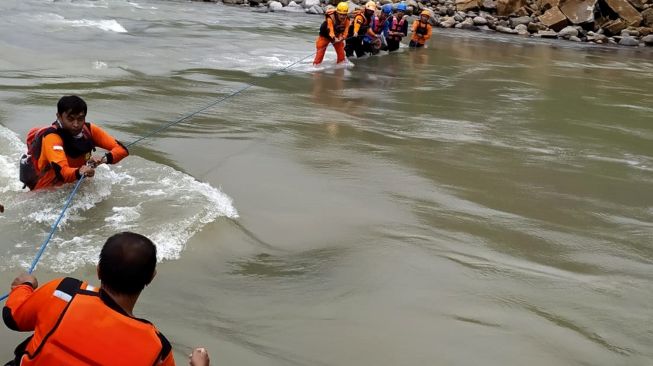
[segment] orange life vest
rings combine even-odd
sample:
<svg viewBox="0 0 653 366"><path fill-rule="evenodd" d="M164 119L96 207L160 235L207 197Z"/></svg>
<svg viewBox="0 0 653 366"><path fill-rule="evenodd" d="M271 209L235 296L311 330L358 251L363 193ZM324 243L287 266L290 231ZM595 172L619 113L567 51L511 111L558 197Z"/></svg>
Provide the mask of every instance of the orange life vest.
<svg viewBox="0 0 653 366"><path fill-rule="evenodd" d="M54 133L61 137L64 145L64 149L67 155L74 158L85 156L95 150L95 146L90 129L90 124L86 123L83 125L81 138L75 138L66 133L56 121L51 126L45 127L36 127L29 130L26 140L27 149L27 153L22 155L19 166L19 177L24 186L33 189L44 174L50 169L50 165L45 166L40 170L37 168L39 159L41 155L42 144L43 138L49 134Z"/></svg>
<svg viewBox="0 0 653 366"><path fill-rule="evenodd" d="M103 366L136 365L156 365L168 356L171 350L170 343L156 329L153 325L145 320L131 317L104 292L89 291L81 288L82 282L72 278L64 278L52 295L68 303L55 319L39 319L39 321L51 322L55 325L41 339L31 338L26 342L21 356L18 348L16 354L21 366L44 365L62 365L71 366L94 365ZM52 313L45 313L49 316L56 316Z"/></svg>

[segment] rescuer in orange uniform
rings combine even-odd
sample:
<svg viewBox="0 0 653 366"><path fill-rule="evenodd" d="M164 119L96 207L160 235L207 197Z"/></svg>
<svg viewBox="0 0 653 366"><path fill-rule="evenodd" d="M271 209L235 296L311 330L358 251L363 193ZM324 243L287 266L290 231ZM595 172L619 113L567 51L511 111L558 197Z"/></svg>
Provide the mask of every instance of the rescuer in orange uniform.
<svg viewBox="0 0 653 366"><path fill-rule="evenodd" d="M147 237L129 232L122 232L109 238L101 250L97 273L101 282L99 290L85 282L69 277L51 281L40 287L35 277L29 274L21 274L10 284L12 288L3 311L3 320L9 328L19 331L34 331L32 335L15 349L15 359L6 365L32 366L37 365L60 365L73 366L90 365L117 366L128 365L132 366L175 365L170 343L151 322L134 317L132 312L141 292L152 280L156 273L156 247ZM205 366L210 364L206 350L197 348L189 357L192 366Z"/></svg>
<svg viewBox="0 0 653 366"><path fill-rule="evenodd" d="M349 7L347 2L340 2L335 9L332 8L326 11L326 19L322 24L316 42L317 51L312 65L319 65L323 59L327 48L330 43L332 43L337 55L337 63L345 62L345 46L344 42L348 35L349 26L350 22L348 16Z"/></svg>
<svg viewBox="0 0 653 366"><path fill-rule="evenodd" d="M83 99L77 96L63 96L57 104L57 119L51 126L42 128L33 128L27 136L28 153L21 158L20 170L21 180L26 186L33 190L73 182L84 176L93 177L96 166L103 163L114 164L121 160L129 154L128 150L118 141L96 125L86 122L87 106ZM92 153L98 147L110 151L103 156L92 156Z"/></svg>
<svg viewBox="0 0 653 366"><path fill-rule="evenodd" d="M423 10L420 14L420 18L413 22L412 29L413 34L410 42L409 43L409 47L419 48L424 46L427 40L431 38L432 32L432 27L429 23L429 20L432 14L427 10Z"/></svg>

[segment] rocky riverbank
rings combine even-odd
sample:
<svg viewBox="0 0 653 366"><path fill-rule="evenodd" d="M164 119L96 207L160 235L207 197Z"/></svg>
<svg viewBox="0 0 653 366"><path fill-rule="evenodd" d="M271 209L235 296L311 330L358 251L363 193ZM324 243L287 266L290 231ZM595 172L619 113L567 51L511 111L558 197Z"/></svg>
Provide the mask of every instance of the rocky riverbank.
<svg viewBox="0 0 653 366"><path fill-rule="evenodd" d="M433 25L444 28L493 31L527 37L554 38L578 42L590 42L598 44L612 44L633 47L653 46L653 0L420 0L407 0L408 14L416 14L425 9L430 10L433 15L431 20ZM226 4L243 5L255 7L257 11L273 11L304 12L312 14L323 14L326 6L335 4L337 0L221 0ZM361 6L366 0L349 0L351 10ZM393 0L379 0L379 4L393 3Z"/></svg>

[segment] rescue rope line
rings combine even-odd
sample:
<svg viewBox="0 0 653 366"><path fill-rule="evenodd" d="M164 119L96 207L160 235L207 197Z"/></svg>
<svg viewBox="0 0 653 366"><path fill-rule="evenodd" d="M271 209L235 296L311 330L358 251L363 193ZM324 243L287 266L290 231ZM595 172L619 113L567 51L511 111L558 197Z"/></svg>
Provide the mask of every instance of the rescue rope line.
<svg viewBox="0 0 653 366"><path fill-rule="evenodd" d="M250 84L240 89L210 103L198 110L188 114L180 118L166 124L131 142L124 146L129 147L168 128L192 117L224 101L240 94L255 85ZM42 244L32 262L28 271L29 275L33 272L37 265L49 242L53 236L58 226L79 188L85 176L81 176L72 191L69 195L65 204L59 216L53 225L47 237ZM272 73L270 76L273 76L286 70L301 62L317 53L316 51L294 62L287 66ZM8 296L9 292L0 297L0 302L4 301Z"/></svg>
<svg viewBox="0 0 653 366"><path fill-rule="evenodd" d="M248 85L228 95L223 97L216 100L196 111L188 114L176 120L170 122L161 127L156 129L132 142L125 146L128 147L133 145L162 131L172 126L184 121L224 101L240 94L255 85L253 84L248 84ZM285 67L274 72L269 76L273 76L279 73L284 71L308 58L313 56L316 52L313 53L298 60Z"/></svg>
<svg viewBox="0 0 653 366"><path fill-rule="evenodd" d="M65 204L59 216L55 222L52 226L50 231L47 237L41 245L40 248L32 262L28 271L29 274L32 274L34 270L46 248L49 242L53 236L58 226L76 193L85 177L86 176L82 176L77 182L73 190L69 195ZM0 297L0 302L5 300L8 297L9 293L7 293Z"/></svg>

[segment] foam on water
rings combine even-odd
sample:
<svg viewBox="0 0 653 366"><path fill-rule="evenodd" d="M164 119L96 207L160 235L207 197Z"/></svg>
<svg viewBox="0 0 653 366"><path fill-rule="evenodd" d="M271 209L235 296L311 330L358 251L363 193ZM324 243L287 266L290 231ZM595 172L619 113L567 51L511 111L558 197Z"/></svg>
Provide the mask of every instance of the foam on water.
<svg viewBox="0 0 653 366"><path fill-rule="evenodd" d="M89 19L78 19L70 20L60 15L52 13L48 13L44 14L39 14L34 17L37 22L42 24L63 25L75 27L85 27L96 28L105 31L120 33L127 33L127 30L118 22L114 19L103 19L99 20Z"/></svg>
<svg viewBox="0 0 653 366"><path fill-rule="evenodd" d="M71 25L75 27L92 27L100 29L105 31L109 31L119 33L127 33L127 30L119 23L115 19L107 20L94 20L82 19L80 20L74 20L66 21L66 23Z"/></svg>
<svg viewBox="0 0 653 366"><path fill-rule="evenodd" d="M60 272L70 272L88 264L96 263L99 251L106 238L119 231L129 230L149 236L157 245L159 260L179 258L188 240L204 226L222 216L232 218L239 216L230 198L218 189L171 168L132 155L118 165L98 167L95 177L82 183L39 264L40 267ZM0 244L0 256L3 270L28 266L59 215L74 185L69 184L57 189L28 192L21 190L22 185L16 179L18 175L17 162L25 147L16 134L0 125L0 202L5 205L6 211L0 218L0 230L3 234Z"/></svg>

